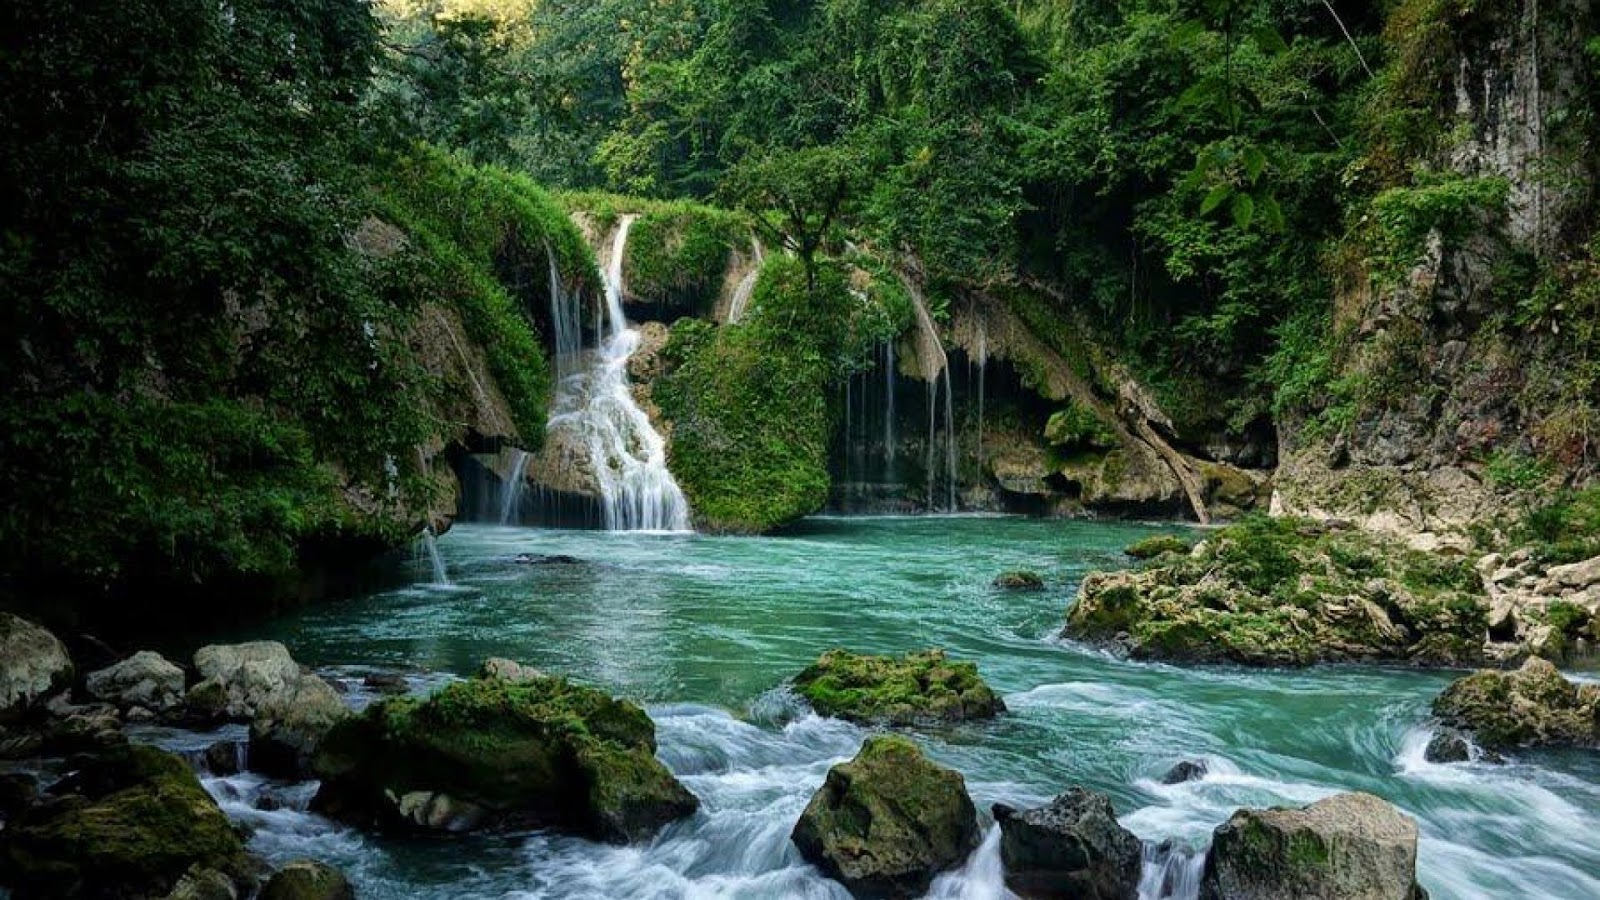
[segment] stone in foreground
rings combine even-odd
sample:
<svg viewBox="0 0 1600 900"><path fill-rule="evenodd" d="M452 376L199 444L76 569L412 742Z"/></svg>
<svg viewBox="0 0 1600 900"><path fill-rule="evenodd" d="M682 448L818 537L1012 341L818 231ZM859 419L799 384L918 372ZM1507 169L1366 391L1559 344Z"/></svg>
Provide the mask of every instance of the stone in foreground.
<svg viewBox="0 0 1600 900"><path fill-rule="evenodd" d="M150 651L140 651L132 656L104 669L90 673L86 679L87 692L96 699L113 704L124 710L137 707L156 712L167 712L177 707L183 702L185 691L185 675L183 670L157 653Z"/></svg>
<svg viewBox="0 0 1600 900"><path fill-rule="evenodd" d="M60 798L35 807L5 830L3 868L17 900L40 898L142 897L166 895L192 869L224 873L237 884L247 880L248 864L240 837L185 763L173 755L149 747L129 745L83 761L67 787L55 788Z"/></svg>
<svg viewBox="0 0 1600 900"><path fill-rule="evenodd" d="M1427 894L1416 882L1417 823L1384 800L1366 793L1348 793L1333 796L1301 809L1240 810L1215 831L1201 883L1200 900L1426 900Z"/></svg>
<svg viewBox="0 0 1600 900"><path fill-rule="evenodd" d="M828 652L795 678L794 689L820 714L864 724L906 725L947 723L990 718L1005 710L1004 703L979 676L974 663L948 661L943 651L931 650L895 658L852 654L841 649Z"/></svg>
<svg viewBox="0 0 1600 900"><path fill-rule="evenodd" d="M1576 684L1564 678L1552 663L1533 657L1514 672L1484 670L1464 677L1450 684L1433 703L1433 711L1444 725L1470 733L1479 745L1489 750L1508 750L1520 747L1549 746L1600 747L1600 686Z"/></svg>
<svg viewBox="0 0 1600 900"><path fill-rule="evenodd" d="M861 898L897 898L922 896L938 873L960 865L980 841L975 809L960 774L928 761L913 742L897 735L870 737L853 760L833 767L797 822L791 837L804 858Z"/></svg>
<svg viewBox="0 0 1600 900"><path fill-rule="evenodd" d="M638 706L552 676L519 681L485 677L453 684L427 699L391 699L335 726L320 745L313 768L323 783L312 805L318 810L355 825L414 831L464 831L491 828L551 827L618 843L649 838L668 823L695 813L699 803L655 757L654 724Z"/></svg>
<svg viewBox="0 0 1600 900"><path fill-rule="evenodd" d="M355 892L345 876L337 870L323 863L310 860L298 860L289 863L272 875L259 895L258 900L355 900Z"/></svg>
<svg viewBox="0 0 1600 900"><path fill-rule="evenodd" d="M1022 811L997 803L992 812L1002 831L1001 852L1007 886L1021 897L1042 900L1137 900L1143 847L1139 839L1118 824L1109 797L1075 787L1043 807Z"/></svg>

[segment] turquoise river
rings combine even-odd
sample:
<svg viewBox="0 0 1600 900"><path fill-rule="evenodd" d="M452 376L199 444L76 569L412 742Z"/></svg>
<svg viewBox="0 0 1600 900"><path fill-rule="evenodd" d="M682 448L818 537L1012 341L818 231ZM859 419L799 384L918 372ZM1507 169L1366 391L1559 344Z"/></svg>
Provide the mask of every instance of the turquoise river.
<svg viewBox="0 0 1600 900"><path fill-rule="evenodd" d="M1148 842L1142 898L1190 898L1210 831L1241 806L1303 804L1341 790L1369 790L1398 804L1421 824L1420 878L1435 900L1600 897L1600 762L1580 754L1528 756L1500 765L1426 763L1427 709L1450 673L1370 668L1252 671L1130 662L1056 637L1080 577L1092 569L1128 565L1119 549L1154 529L1141 526L986 517L815 518L785 537L747 538L549 531L463 524L437 542L451 585L434 585L421 564L416 585L314 607L232 637L281 639L299 659L351 687L353 701L366 701L360 680L373 671L402 671L415 691L470 672L487 656L505 656L638 699L658 723L661 757L703 801L703 811L643 846L610 847L543 833L406 842L364 836L302 811L313 786L267 782L250 775L206 780L231 816L253 829L252 848L274 861L313 855L345 868L366 900L473 898L848 898L847 893L802 862L787 839L795 818L830 766L853 755L866 731L811 715L782 690L784 681L829 647L888 653L936 646L974 662L1011 708L996 722L916 735L932 757L963 772L991 835L965 866L934 883L934 897L1005 897L988 806L1037 803L1076 783L1110 794L1123 823ZM1015 567L1040 571L1050 584L1044 593L1005 593L989 587L995 574ZM1159 777L1178 760L1204 758L1211 773L1200 781L1165 787ZM172 732L158 738L175 746L213 738Z"/></svg>

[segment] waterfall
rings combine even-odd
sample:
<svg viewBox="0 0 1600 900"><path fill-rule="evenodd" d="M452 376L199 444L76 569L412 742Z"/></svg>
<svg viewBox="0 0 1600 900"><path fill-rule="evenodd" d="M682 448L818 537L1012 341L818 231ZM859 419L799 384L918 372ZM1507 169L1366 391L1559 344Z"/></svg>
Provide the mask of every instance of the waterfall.
<svg viewBox="0 0 1600 900"><path fill-rule="evenodd" d="M896 369L894 340L890 339L884 346L885 355L884 366L884 411L885 481L893 482L895 474L896 443L895 438L895 403Z"/></svg>
<svg viewBox="0 0 1600 900"><path fill-rule="evenodd" d="M582 332L579 320L579 307L575 296L566 291L553 250L547 242L545 247L548 261L549 282L556 382L558 386L573 374L582 346Z"/></svg>
<svg viewBox="0 0 1600 900"><path fill-rule="evenodd" d="M1139 900L1197 900L1206 855L1167 843L1157 844L1146 842L1142 851L1141 877L1137 887Z"/></svg>
<svg viewBox="0 0 1600 900"><path fill-rule="evenodd" d="M976 459L981 469L985 461L984 443L986 388L986 373L988 357L988 342L985 322L979 317L977 328L976 351L977 379L977 403L978 417L977 428Z"/></svg>
<svg viewBox="0 0 1600 900"><path fill-rule="evenodd" d="M634 397L627 370L628 360L639 346L640 334L628 326L623 308L623 268L627 238L636 216L623 216L615 234L603 275L606 321L596 323L601 343L584 364L560 381L547 430L583 448L598 491L604 528L614 531L689 531L690 525L688 502L667 467L666 444ZM577 345L576 328L566 329L577 321L577 304L563 296L558 305L568 308L556 316L558 350ZM559 287L559 277L552 273L553 287Z"/></svg>
<svg viewBox="0 0 1600 900"><path fill-rule="evenodd" d="M764 260L764 248L758 239L752 237L752 250L753 262L751 270L743 277L736 287L730 303L727 324L735 324L742 318L755 289Z"/></svg>
<svg viewBox="0 0 1600 900"><path fill-rule="evenodd" d="M951 512L958 512L957 481L957 444L956 427L953 409L953 391L949 366L947 365L943 374L944 411L946 430L945 439L947 491L947 509Z"/></svg>
<svg viewBox="0 0 1600 900"><path fill-rule="evenodd" d="M502 485L500 516L499 520L502 525L512 524L524 486L531 455L525 451L519 449L515 451L509 476Z"/></svg>
<svg viewBox="0 0 1600 900"><path fill-rule="evenodd" d="M919 329L917 350L920 373L928 385L927 411L928 417L928 442L926 456L927 490L927 508L930 513L935 510L938 452L936 445L937 431L938 394L942 386L944 392L946 477L947 481L947 511L954 512L958 510L956 432L953 411L953 397L949 361L919 286L910 278L902 275L902 281L912 299Z"/></svg>
<svg viewBox="0 0 1600 900"><path fill-rule="evenodd" d="M420 559L425 559L431 570L433 584L439 586L448 586L452 584L449 578L442 556L439 551L434 528L430 525L424 529L419 538L417 554Z"/></svg>

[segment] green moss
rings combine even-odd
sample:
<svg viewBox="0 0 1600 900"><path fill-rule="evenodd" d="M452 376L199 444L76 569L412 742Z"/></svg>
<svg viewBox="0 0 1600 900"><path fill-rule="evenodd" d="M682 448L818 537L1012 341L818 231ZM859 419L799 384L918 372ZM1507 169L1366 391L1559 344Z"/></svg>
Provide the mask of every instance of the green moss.
<svg viewBox="0 0 1600 900"><path fill-rule="evenodd" d="M625 263L625 277L630 294L649 301L667 304L693 315L709 315L721 287L732 250L749 242L749 229L736 215L722 210L688 203L678 203L647 211L632 225Z"/></svg>
<svg viewBox="0 0 1600 900"><path fill-rule="evenodd" d="M794 689L821 714L859 722L903 725L931 721L956 721L993 716L1005 708L998 696L980 679L975 664L949 661L942 651L933 650L908 654L900 658L859 655L833 649L795 678Z"/></svg>
<svg viewBox="0 0 1600 900"><path fill-rule="evenodd" d="M1155 535L1138 541L1128 546L1124 552L1132 558L1142 560L1152 559L1167 554L1187 554L1193 546L1190 542L1176 535Z"/></svg>
<svg viewBox="0 0 1600 900"><path fill-rule="evenodd" d="M1045 585L1043 577L1033 571L1018 570L1005 572L996 577L993 582L994 587L1009 590L1025 590L1034 591L1044 589Z"/></svg>
<svg viewBox="0 0 1600 900"><path fill-rule="evenodd" d="M831 485L826 461L833 420L827 400L843 337L838 328L850 303L840 271L825 266L814 294L806 291L803 269L796 261L778 257L764 266L753 296L751 314L742 323L711 332L704 325L687 320L676 325L665 355L674 368L655 385L654 396L670 426L669 462L702 528L719 531L766 532L823 508Z"/></svg>

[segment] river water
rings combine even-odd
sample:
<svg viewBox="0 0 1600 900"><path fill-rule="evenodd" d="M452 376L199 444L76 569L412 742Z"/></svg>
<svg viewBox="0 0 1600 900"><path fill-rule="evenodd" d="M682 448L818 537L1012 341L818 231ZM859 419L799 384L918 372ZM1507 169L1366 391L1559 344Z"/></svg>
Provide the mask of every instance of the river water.
<svg viewBox="0 0 1600 900"><path fill-rule="evenodd" d="M265 782L251 775L206 781L231 815L255 829L252 848L277 862L304 855L325 859L349 872L363 898L847 898L848 894L799 860L787 833L830 766L853 756L867 731L805 713L780 685L827 648L890 653L937 646L976 663L1011 711L992 723L917 734L927 753L964 774L990 836L965 867L936 881L933 897L1005 898L989 807L994 801L1034 805L1077 783L1110 794L1123 824L1149 842L1143 898L1189 897L1210 831L1240 806L1304 804L1343 789L1369 790L1398 804L1421 823L1420 878L1436 900L1600 897L1600 768L1596 754L1543 754L1501 766L1423 762L1428 702L1450 679L1446 673L1354 667L1264 672L1133 663L1054 637L1084 572L1127 564L1119 548L1154 531L1142 526L974 517L812 519L788 537L748 538L547 531L462 525L437 541L453 585L412 587L310 608L239 637L280 638L300 660L351 686L370 670L405 670L417 691L470 672L487 656L505 656L639 699L657 722L661 757L703 801L702 811L645 846L617 848L546 834L406 840L367 837L301 811L313 787ZM988 586L995 574L1014 567L1038 570L1050 580L1044 593L1003 593ZM1205 759L1211 773L1199 782L1164 787L1160 775L1182 759ZM282 808L257 810L262 795Z"/></svg>

